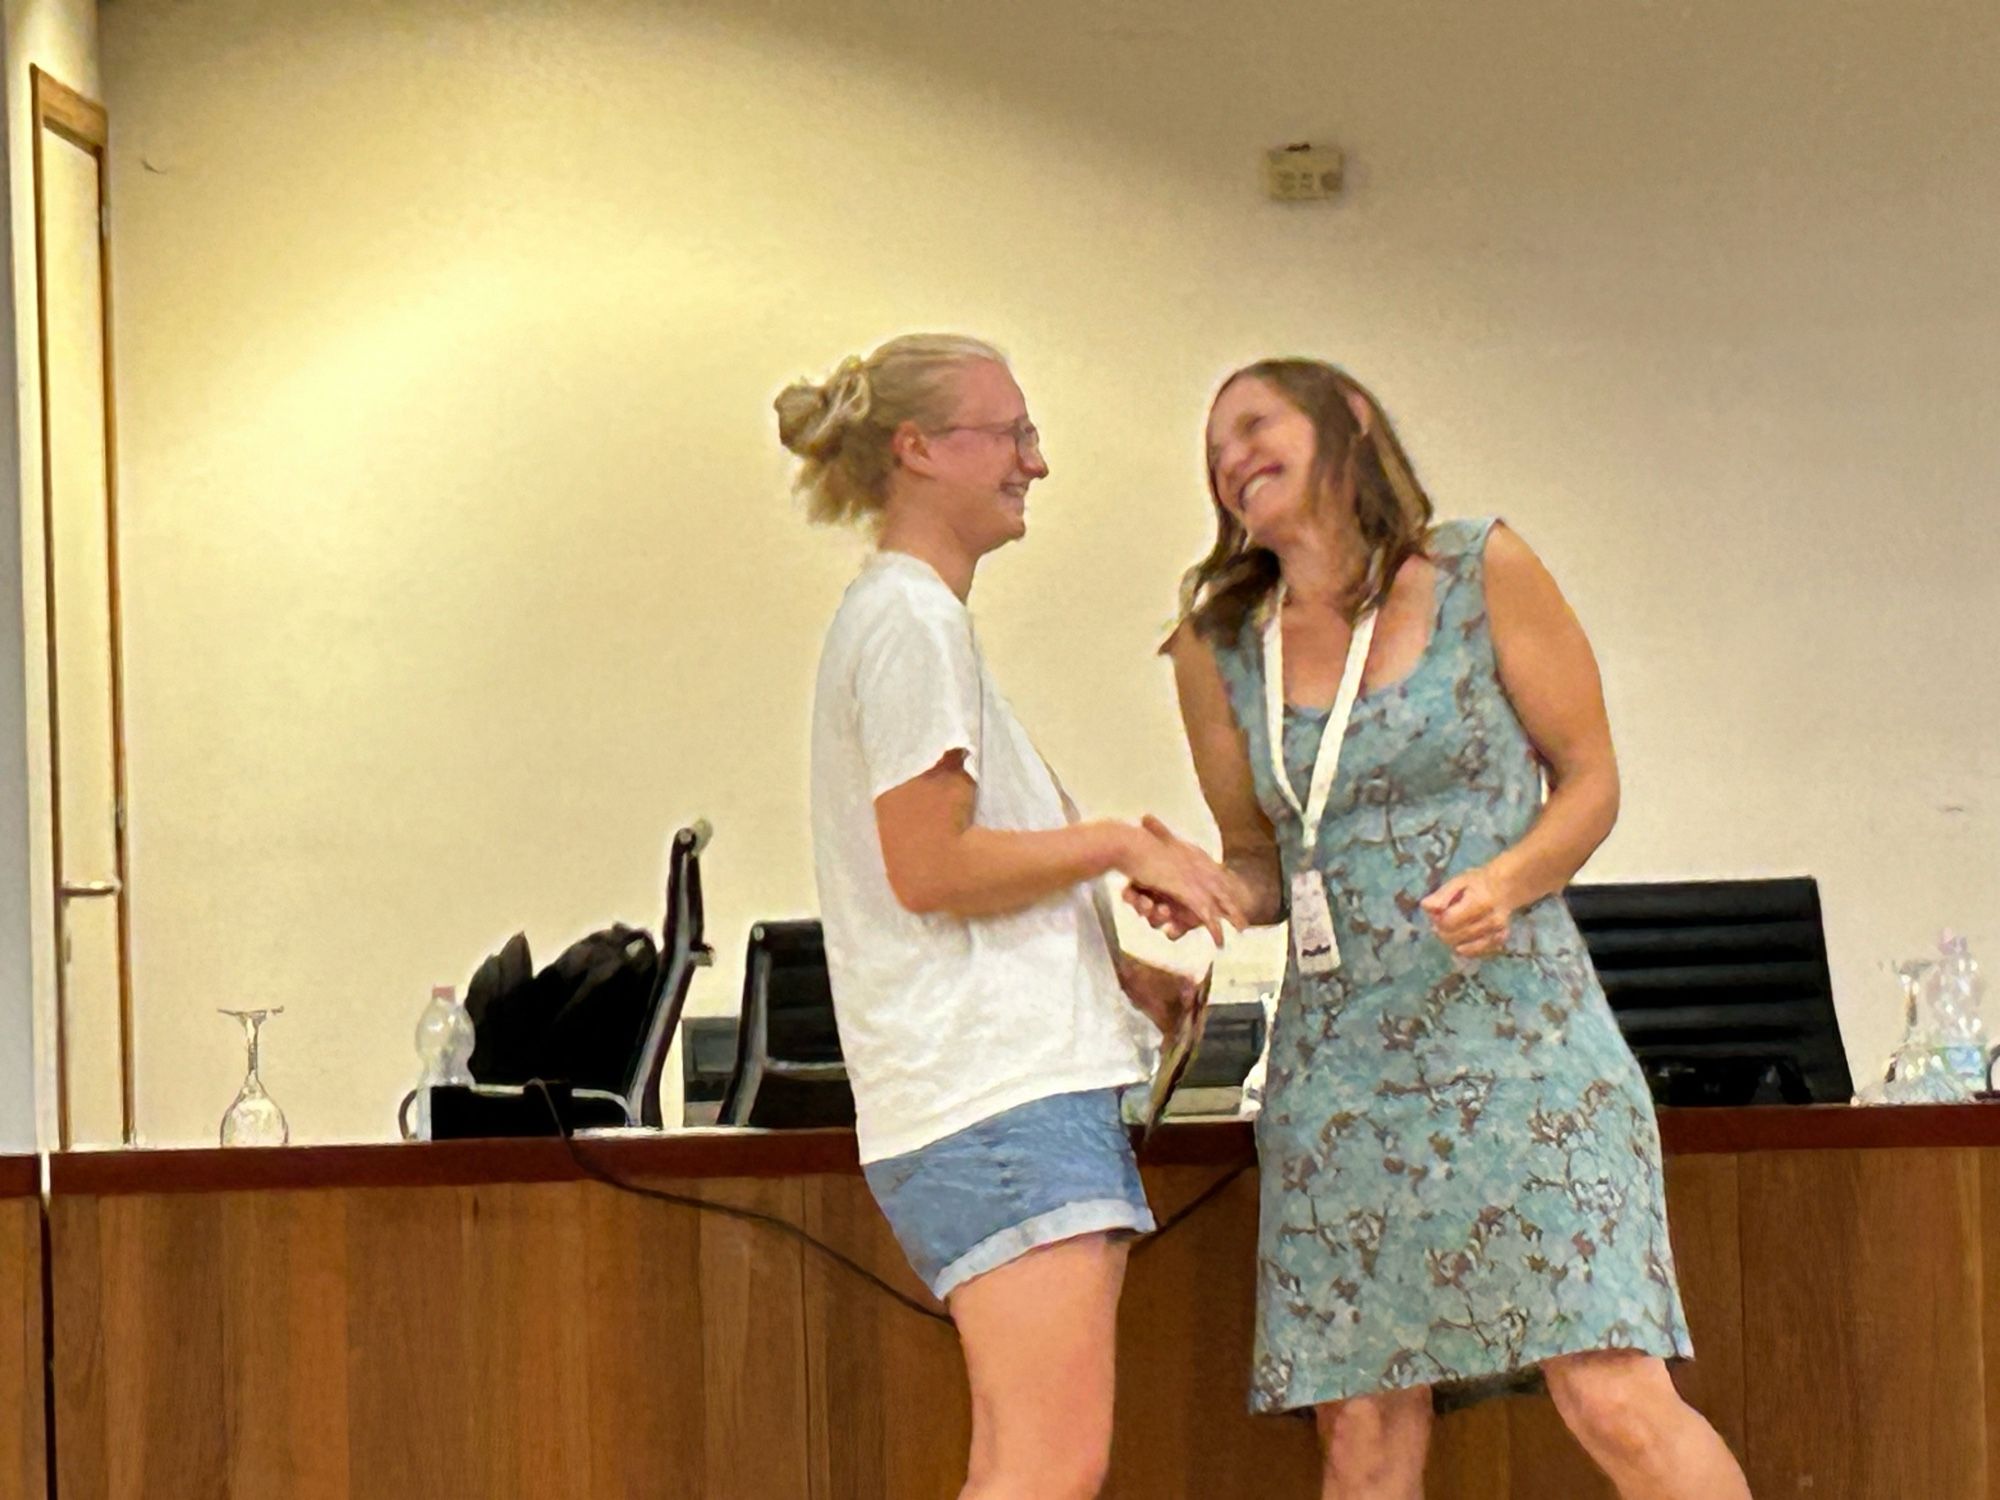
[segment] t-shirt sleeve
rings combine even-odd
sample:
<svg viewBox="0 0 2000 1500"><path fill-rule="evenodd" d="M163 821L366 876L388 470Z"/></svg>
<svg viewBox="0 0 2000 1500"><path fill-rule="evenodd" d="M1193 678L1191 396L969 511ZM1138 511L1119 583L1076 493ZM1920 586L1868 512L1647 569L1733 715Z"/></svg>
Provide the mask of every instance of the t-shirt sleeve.
<svg viewBox="0 0 2000 1500"><path fill-rule="evenodd" d="M963 752L965 772L977 781L982 698L978 655L965 619L920 611L898 611L878 622L861 654L855 678L859 739L872 799L925 773L953 752Z"/></svg>

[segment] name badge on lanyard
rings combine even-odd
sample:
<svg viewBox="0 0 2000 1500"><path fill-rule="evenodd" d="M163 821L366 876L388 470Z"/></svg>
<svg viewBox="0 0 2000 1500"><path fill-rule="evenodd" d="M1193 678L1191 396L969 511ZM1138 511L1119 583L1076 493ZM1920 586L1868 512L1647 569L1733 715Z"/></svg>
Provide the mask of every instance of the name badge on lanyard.
<svg viewBox="0 0 2000 1500"><path fill-rule="evenodd" d="M1296 964L1302 974L1330 974L1340 967L1338 942L1325 879L1314 863L1318 836L1336 774L1341 747L1351 716L1374 633L1377 614L1371 610L1356 624L1349 644L1337 693L1320 742L1305 804L1301 806L1284 765L1284 682L1281 607L1273 607L1263 632L1268 741L1273 773L1279 792L1301 819L1303 866L1292 876L1289 925Z"/></svg>

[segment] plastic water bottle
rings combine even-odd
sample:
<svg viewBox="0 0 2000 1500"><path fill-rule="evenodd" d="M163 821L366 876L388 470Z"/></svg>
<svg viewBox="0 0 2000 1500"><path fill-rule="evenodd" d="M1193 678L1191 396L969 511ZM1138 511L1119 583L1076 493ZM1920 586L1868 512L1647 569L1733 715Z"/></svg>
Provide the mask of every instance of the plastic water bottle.
<svg viewBox="0 0 2000 1500"><path fill-rule="evenodd" d="M1988 1087L1988 1057L1982 1010L1984 979L1964 937L1946 929L1939 938L1939 958L1927 977L1927 997L1937 1035L1937 1044L1950 1072L1965 1078L1974 1092Z"/></svg>
<svg viewBox="0 0 2000 1500"><path fill-rule="evenodd" d="M1239 1115L1244 1118L1254 1118L1262 1111L1274 1028L1277 994L1275 988L1265 987L1257 990L1255 997L1262 1008L1264 1017L1263 1045L1257 1058L1247 1073L1242 1086Z"/></svg>
<svg viewBox="0 0 2000 1500"><path fill-rule="evenodd" d="M1938 962L1932 958L1900 960L1888 966L1901 988L1904 1017L1904 1037L1876 1077L1856 1097L1857 1104L1919 1104L1964 1102L1972 1097L1978 1085L1952 1068L1934 1002L1932 978Z"/></svg>
<svg viewBox="0 0 2000 1500"><path fill-rule="evenodd" d="M473 1079L468 1066L475 1039L473 1022L451 985L436 985L416 1027L415 1042L422 1066L417 1092L417 1139L431 1139L430 1092L435 1087L471 1085Z"/></svg>

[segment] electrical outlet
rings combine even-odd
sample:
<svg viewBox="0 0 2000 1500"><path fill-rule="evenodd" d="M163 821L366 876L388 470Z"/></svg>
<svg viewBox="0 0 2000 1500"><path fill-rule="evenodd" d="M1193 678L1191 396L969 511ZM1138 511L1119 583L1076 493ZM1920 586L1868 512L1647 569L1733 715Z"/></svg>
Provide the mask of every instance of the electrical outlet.
<svg viewBox="0 0 2000 1500"><path fill-rule="evenodd" d="M1337 148L1300 143L1268 150L1265 159L1265 182L1268 195L1278 201L1308 201L1329 199L1337 195L1342 184L1344 163L1342 152Z"/></svg>

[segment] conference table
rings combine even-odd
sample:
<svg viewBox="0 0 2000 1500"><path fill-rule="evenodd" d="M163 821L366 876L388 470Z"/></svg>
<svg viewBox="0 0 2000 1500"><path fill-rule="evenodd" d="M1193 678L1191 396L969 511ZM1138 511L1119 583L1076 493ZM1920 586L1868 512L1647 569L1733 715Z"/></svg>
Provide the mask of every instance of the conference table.
<svg viewBox="0 0 2000 1500"><path fill-rule="evenodd" d="M57 1500L343 1500L347 1497L701 1497L705 1500L943 1500L962 1478L969 1409L953 1331L752 1213L799 1227L926 1305L868 1195L848 1132L699 1132L590 1139L74 1153L52 1157L45 1205L31 1159L0 1161L1 1498ZM2000 1500L2000 1108L1977 1105L1662 1111L1673 1239L1698 1356L1675 1379L1743 1458L1756 1494L1830 1500ZM1317 1495L1311 1423L1245 1413L1257 1192L1250 1125L1226 1120L1170 1123L1149 1144L1142 1167L1159 1218L1193 1210L1134 1254L1121 1313L1117 1437L1108 1495L1164 1500ZM1541 1397L1486 1402L1441 1421L1428 1480L1432 1497L1609 1497Z"/></svg>

